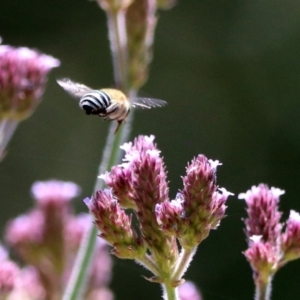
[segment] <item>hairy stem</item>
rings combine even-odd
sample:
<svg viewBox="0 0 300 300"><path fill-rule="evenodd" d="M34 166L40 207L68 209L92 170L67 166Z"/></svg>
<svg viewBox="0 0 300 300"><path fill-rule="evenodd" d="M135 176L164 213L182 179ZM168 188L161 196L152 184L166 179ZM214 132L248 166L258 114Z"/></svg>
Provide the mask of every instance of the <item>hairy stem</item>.
<svg viewBox="0 0 300 300"><path fill-rule="evenodd" d="M163 285L162 283L163 293L163 299L166 300L179 300L178 292L178 288L173 286L169 283L164 283Z"/></svg>
<svg viewBox="0 0 300 300"><path fill-rule="evenodd" d="M125 11L122 10L118 12L107 12L109 35L111 46L112 56L114 71L115 82L118 88L119 88L129 96L136 95L136 91L128 89L127 82L128 75L127 72L127 40L125 18ZM68 285L64 294L63 300L74 300L83 298L89 270L90 270L93 259L98 231L96 227L91 223L80 246ZM120 159L120 146L129 137L133 115L131 112L129 122L120 127L120 128L115 136L114 133L116 124L112 123L110 126L108 135L101 162L99 166L97 176L112 168L112 166L118 163ZM104 181L98 178L97 178L94 189L94 192L104 188Z"/></svg>
<svg viewBox="0 0 300 300"><path fill-rule="evenodd" d="M180 255L172 276L173 281L176 281L181 279L181 278L184 274L189 266L190 263L196 251L196 247L191 249L186 249L182 248Z"/></svg>
<svg viewBox="0 0 300 300"><path fill-rule="evenodd" d="M269 280L264 281L259 279L255 280L256 289L255 294L255 300L270 300L271 298L271 288L272 278L271 276L267 279Z"/></svg>

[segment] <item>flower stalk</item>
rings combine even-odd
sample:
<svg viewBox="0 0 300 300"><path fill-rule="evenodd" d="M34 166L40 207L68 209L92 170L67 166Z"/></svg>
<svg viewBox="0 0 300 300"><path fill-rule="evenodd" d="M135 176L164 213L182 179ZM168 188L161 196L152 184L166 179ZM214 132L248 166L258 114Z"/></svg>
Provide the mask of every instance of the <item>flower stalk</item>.
<svg viewBox="0 0 300 300"><path fill-rule="evenodd" d="M114 76L116 87L120 89L131 98L136 97L138 87L128 82L128 78L134 77L130 75L130 60L128 60L128 36L131 37L130 31L128 34L127 25L131 18L126 18L127 11L133 1L130 0L98 0L98 4L107 14L109 38L113 64ZM64 300L78 299L84 289L85 277L93 258L93 251L97 235L97 228L91 225L86 232L86 236L79 251L73 272L64 296ZM116 135L114 135L114 130L115 124L111 124L101 162L99 166L99 174L103 173L119 162L120 158L120 154L119 147L128 137L130 133L131 124L133 120L133 115L132 111L127 119L127 123L120 127ZM93 192L103 189L103 181L97 178ZM154 271L155 267L145 256L141 261L142 264L147 265ZM133 57L138 54L134 48L130 49ZM141 21L147 23L147 18ZM149 46L151 47L153 37ZM147 24L143 27L147 28Z"/></svg>

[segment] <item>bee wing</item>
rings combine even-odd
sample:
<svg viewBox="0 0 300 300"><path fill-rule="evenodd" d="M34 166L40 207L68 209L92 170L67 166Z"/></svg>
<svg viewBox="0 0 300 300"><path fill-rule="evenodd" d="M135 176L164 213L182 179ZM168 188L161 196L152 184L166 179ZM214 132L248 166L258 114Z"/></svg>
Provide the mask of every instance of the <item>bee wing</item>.
<svg viewBox="0 0 300 300"><path fill-rule="evenodd" d="M82 84L74 82L68 78L65 78L57 80L57 83L67 92L72 96L79 98L83 97L86 93L90 92L92 89Z"/></svg>
<svg viewBox="0 0 300 300"><path fill-rule="evenodd" d="M157 107L162 107L166 105L168 103L165 101L160 99L150 98L137 98L130 100L131 106L143 109L149 109Z"/></svg>

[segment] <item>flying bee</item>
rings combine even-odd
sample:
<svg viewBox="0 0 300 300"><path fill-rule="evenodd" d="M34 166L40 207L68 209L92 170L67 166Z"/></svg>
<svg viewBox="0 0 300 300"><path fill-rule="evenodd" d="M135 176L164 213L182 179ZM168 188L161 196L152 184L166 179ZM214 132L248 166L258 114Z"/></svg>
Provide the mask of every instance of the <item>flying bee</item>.
<svg viewBox="0 0 300 300"><path fill-rule="evenodd" d="M124 93L117 89L107 88L96 90L79 83L74 82L67 78L65 78L56 81L60 86L71 95L80 100L79 105L86 113L88 115L98 115L104 120L118 121L118 125L115 131L116 134L120 126L126 119L130 111L131 107L135 107L144 109L148 109L165 106L167 102L163 100L150 98L142 98L128 99Z"/></svg>

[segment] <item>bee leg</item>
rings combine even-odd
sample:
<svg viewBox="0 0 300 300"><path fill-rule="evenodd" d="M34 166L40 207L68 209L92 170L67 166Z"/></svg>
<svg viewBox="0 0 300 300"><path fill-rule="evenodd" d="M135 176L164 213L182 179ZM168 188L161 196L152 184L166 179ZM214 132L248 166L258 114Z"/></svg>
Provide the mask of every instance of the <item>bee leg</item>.
<svg viewBox="0 0 300 300"><path fill-rule="evenodd" d="M115 130L114 134L116 134L120 127L123 122L123 119L122 121L118 121L117 120L118 124Z"/></svg>

